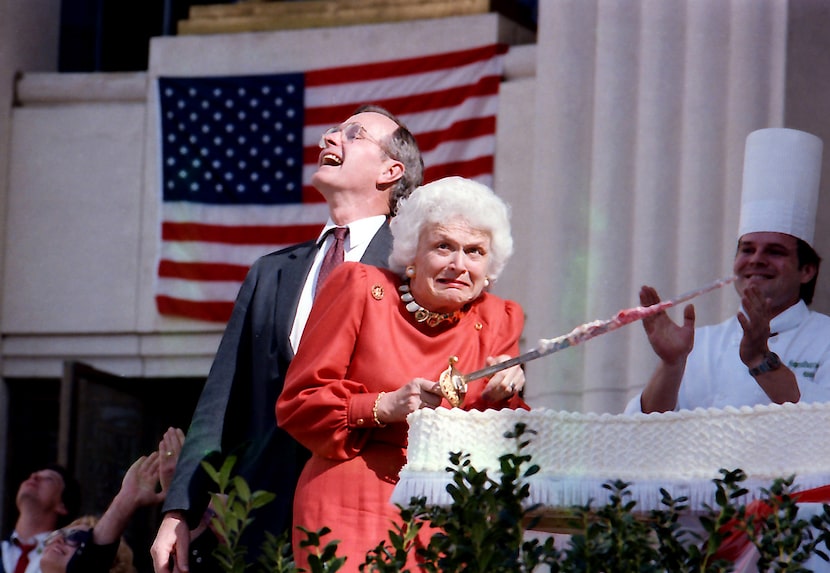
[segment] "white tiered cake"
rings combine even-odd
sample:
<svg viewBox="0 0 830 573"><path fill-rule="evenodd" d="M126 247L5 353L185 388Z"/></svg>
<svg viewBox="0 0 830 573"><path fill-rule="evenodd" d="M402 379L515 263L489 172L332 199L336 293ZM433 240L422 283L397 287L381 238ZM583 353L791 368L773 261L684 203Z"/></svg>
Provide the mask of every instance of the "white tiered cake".
<svg viewBox="0 0 830 573"><path fill-rule="evenodd" d="M409 416L408 462L402 470L392 500L405 506L413 496L426 496L432 504L450 504L446 488L452 477L448 469L450 452L468 452L473 466L494 476L499 466L498 457L515 450L515 441L503 436L520 422L536 433L525 451L542 470L530 478L531 502L558 509L592 502L602 506L610 493L602 485L617 478L631 483L630 490L641 511L660 507L660 487L668 490L673 497L688 496L692 510L715 505L713 479L721 476L719 469L742 469L747 475L748 500L759 496L762 488L769 488L775 478L795 475L799 490L830 484L830 454L826 454L830 438L830 404L791 404L630 415L586 414L548 410L463 411L458 409L422 409Z"/></svg>

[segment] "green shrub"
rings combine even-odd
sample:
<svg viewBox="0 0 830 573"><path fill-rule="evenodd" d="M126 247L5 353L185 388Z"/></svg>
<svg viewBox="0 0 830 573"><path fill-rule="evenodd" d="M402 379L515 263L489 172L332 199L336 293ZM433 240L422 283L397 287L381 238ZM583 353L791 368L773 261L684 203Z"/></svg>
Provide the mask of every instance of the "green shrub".
<svg viewBox="0 0 830 573"><path fill-rule="evenodd" d="M497 479L471 466L469 455L459 452L450 454L452 480L447 489L453 502L448 506L431 506L425 498L413 498L407 508L399 506L401 521L365 557L359 568L364 572L415 573L406 567L408 555L418 553L420 571L432 573L528 573L543 565L552 573L637 572L687 572L710 573L731 571L732 563L714 558L729 528L747 533L759 552L758 571L805 572L804 561L814 553L828 561L826 550L830 534L830 506L825 505L823 513L809 520L798 518L798 507L792 496L793 477L777 479L762 497L772 510L764 517L757 517L736 501L747 492L740 484L747 478L742 470L721 470L721 477L713 480L716 504L699 515L702 535L683 528L678 519L688 508L686 497L674 498L661 488L663 509L638 512L627 482L611 481L602 486L609 492L605 505L588 504L567 509L564 515L573 533L564 548L557 547L551 538L539 539L524 535L539 524L539 506L525 506L531 492L526 479L540 470L524 452L533 431L518 423L506 436L515 440L515 451L501 456ZM225 571L233 573L245 572L244 547L239 547L239 536L250 523L249 512L274 498L265 492L251 492L242 478L229 478L233 460L229 458L220 471L207 468L220 487L215 499L218 529L223 540L216 556ZM347 557L337 557L337 540L323 544L323 538L331 532L327 527L315 532L300 528L307 538L302 544L311 550L310 573L332 573L340 569ZM254 567L273 573L299 573L292 558L287 534L278 539L271 535L263 550L263 556ZM437 529L425 547L417 547L415 541L425 524Z"/></svg>

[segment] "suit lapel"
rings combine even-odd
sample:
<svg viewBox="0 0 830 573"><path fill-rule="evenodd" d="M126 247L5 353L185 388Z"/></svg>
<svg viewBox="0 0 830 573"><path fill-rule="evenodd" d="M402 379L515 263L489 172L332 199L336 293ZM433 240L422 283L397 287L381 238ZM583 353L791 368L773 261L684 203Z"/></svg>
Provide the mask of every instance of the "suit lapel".
<svg viewBox="0 0 830 573"><path fill-rule="evenodd" d="M378 230L368 246L360 262L381 268L388 268L388 259L391 251L393 240L389 225L387 220Z"/></svg>
<svg viewBox="0 0 830 573"><path fill-rule="evenodd" d="M299 246L287 255L285 263L279 267L276 278L277 284L274 294L275 298L275 313L274 317L277 340L284 340L286 344L290 349L289 337L301 293L307 276L317 251L316 241L310 241Z"/></svg>
<svg viewBox="0 0 830 573"><path fill-rule="evenodd" d="M297 246L285 255L284 259L268 280L276 283L269 291L273 293L274 313L274 329L276 340L280 341L284 351L291 351L289 338L300 296L307 276L318 250L316 241L309 241ZM392 236L387 220L379 229L368 245L360 262L382 268L388 268L388 259L392 243ZM259 286L268 289L266 284ZM294 352L289 352L289 357Z"/></svg>

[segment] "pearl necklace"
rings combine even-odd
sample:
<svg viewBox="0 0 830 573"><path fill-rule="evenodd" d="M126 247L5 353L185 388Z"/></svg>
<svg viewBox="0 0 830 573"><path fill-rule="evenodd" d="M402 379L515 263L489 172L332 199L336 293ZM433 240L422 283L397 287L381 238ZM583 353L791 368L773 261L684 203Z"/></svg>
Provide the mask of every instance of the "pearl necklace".
<svg viewBox="0 0 830 573"><path fill-rule="evenodd" d="M431 327L435 327L444 321L454 323L458 321L464 313L462 309L449 313L439 313L427 310L415 301L408 284L401 284L398 288L401 300L404 304L406 310L413 314L415 320L419 323L425 323Z"/></svg>

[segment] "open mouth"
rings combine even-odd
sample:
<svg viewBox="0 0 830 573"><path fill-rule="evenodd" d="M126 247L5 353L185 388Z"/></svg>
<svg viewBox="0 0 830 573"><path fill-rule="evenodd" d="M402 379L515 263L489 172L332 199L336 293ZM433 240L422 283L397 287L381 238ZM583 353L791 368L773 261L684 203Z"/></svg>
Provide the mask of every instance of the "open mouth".
<svg viewBox="0 0 830 573"><path fill-rule="evenodd" d="M760 281L772 279L771 275L752 273L754 274L748 274L744 276L745 280L750 281Z"/></svg>
<svg viewBox="0 0 830 573"><path fill-rule="evenodd" d="M342 162L341 158L331 153L325 153L321 158L320 164L327 166L341 166Z"/></svg>
<svg viewBox="0 0 830 573"><path fill-rule="evenodd" d="M467 288L469 285L465 282L459 280L449 279L440 279L436 281L443 285L448 287L461 288Z"/></svg>

